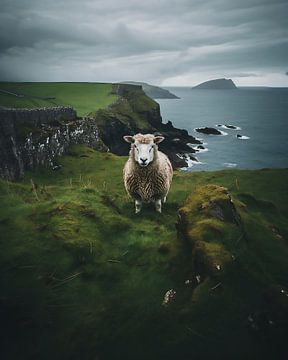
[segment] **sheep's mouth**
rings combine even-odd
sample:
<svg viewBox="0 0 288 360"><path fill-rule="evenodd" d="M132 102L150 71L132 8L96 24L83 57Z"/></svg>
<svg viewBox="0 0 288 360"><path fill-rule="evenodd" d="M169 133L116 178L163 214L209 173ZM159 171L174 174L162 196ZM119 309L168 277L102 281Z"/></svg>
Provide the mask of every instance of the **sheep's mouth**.
<svg viewBox="0 0 288 360"><path fill-rule="evenodd" d="M145 167L149 164L147 163L140 163L138 164L142 167Z"/></svg>

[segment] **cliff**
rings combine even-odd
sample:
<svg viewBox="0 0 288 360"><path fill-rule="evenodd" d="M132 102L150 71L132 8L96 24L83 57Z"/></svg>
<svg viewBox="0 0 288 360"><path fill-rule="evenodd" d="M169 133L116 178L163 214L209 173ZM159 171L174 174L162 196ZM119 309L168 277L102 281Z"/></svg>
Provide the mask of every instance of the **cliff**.
<svg viewBox="0 0 288 360"><path fill-rule="evenodd" d="M187 166L186 153L192 157L195 151L187 143L201 143L184 130L177 129L169 122L163 125L159 104L147 96L140 86L121 84L116 84L111 87L111 97L117 99L111 104L94 112L83 118L79 118L74 108L67 106L48 107L36 109L18 109L4 108L0 109L0 148L1 152L0 177L13 180L23 177L25 170L35 170L40 166L57 168L56 159L65 153L70 145L77 144L84 144L100 151L109 150L118 155L128 155L129 145L123 141L123 135L134 134L138 132L162 133L167 139L160 147L170 158L175 168Z"/></svg>
<svg viewBox="0 0 288 360"><path fill-rule="evenodd" d="M159 104L151 98L147 97L143 90L140 86L125 84L115 84L112 91L119 96L119 100L105 109L101 109L95 113L88 115L94 118L99 130L100 137L108 148L114 153L118 155L127 155L131 146L122 140L124 135L132 135L139 132L161 133L165 137L165 141L159 145L160 150L167 154L175 168L188 166L185 157L187 153L192 159L195 152L188 144L201 144L201 142L194 137L188 134L186 130L175 128L169 120L167 124L162 123Z"/></svg>
<svg viewBox="0 0 288 360"><path fill-rule="evenodd" d="M217 79L204 82L192 88L193 89L237 89L237 88L233 81L230 79L220 78L222 79Z"/></svg>

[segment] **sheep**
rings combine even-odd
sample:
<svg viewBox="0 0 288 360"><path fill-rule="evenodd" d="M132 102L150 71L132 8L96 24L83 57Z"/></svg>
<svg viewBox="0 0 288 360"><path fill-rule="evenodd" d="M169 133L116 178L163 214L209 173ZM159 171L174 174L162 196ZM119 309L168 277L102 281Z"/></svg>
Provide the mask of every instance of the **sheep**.
<svg viewBox="0 0 288 360"><path fill-rule="evenodd" d="M154 202L155 206L157 212L161 213L162 209L162 203L166 203L166 198L169 191L173 175L173 169L169 159L165 154L158 150L158 144L162 142L165 138L162 136L155 136L151 134L142 134L140 133L133 136L128 135L123 137L126 142L131 143L131 148L128 159L123 170L123 178L125 188L129 196L135 200L135 214L139 213L141 210L143 201L144 203Z"/></svg>

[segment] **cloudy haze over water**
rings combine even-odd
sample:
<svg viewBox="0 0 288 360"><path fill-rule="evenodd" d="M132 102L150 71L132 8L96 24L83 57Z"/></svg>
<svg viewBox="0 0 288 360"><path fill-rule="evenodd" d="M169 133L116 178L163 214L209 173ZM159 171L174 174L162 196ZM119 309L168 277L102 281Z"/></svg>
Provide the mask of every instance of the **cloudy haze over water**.
<svg viewBox="0 0 288 360"><path fill-rule="evenodd" d="M0 0L0 80L15 81L95 81L112 82L130 80L139 80L161 85L193 85L206 80L221 77L228 77L233 79L237 85L253 85L288 86L288 1L272 0L103 0Z"/></svg>

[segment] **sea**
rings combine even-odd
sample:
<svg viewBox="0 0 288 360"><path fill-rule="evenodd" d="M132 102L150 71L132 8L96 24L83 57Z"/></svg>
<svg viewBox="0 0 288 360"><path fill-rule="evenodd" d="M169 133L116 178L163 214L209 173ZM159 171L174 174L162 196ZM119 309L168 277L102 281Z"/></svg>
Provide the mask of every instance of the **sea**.
<svg viewBox="0 0 288 360"><path fill-rule="evenodd" d="M163 122L171 121L175 127L186 129L190 135L202 140L205 148L195 154L198 162L189 161L188 171L217 170L230 168L245 169L282 168L288 168L288 88L239 88L235 90L198 90L187 87L165 87L181 99L158 99L157 101L160 105ZM195 128L212 127L221 131L223 135L206 135L195 132ZM231 129L226 125L232 125L236 129Z"/></svg>

